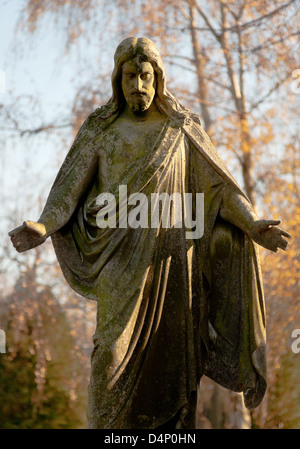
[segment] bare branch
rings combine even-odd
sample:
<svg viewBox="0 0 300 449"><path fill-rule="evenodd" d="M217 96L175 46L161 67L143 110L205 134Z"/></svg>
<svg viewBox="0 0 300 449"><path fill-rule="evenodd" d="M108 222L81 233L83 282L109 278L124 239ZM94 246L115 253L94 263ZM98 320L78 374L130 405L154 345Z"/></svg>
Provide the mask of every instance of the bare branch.
<svg viewBox="0 0 300 449"><path fill-rule="evenodd" d="M211 24L208 18L204 12L203 11L201 7L195 2L193 2L195 7L205 22L208 27L208 28L219 42L220 42L221 37L215 29Z"/></svg>
<svg viewBox="0 0 300 449"><path fill-rule="evenodd" d="M291 37L300 35L300 31L296 31L298 32L292 33L279 39L275 41L269 41L268 43L264 43L249 50L247 51L250 53L254 53L265 48L268 48L279 43L281 43L290 38Z"/></svg>
<svg viewBox="0 0 300 449"><path fill-rule="evenodd" d="M187 71L189 71L195 74L196 74L196 69L192 68L188 66L186 66L182 64L171 61L168 61L169 65L178 67Z"/></svg>
<svg viewBox="0 0 300 449"><path fill-rule="evenodd" d="M251 105L252 106L249 109L251 113L254 110L268 98L277 90L278 90L285 81L289 78L290 78L290 72L284 79L280 80L263 96L257 101Z"/></svg>
<svg viewBox="0 0 300 449"><path fill-rule="evenodd" d="M54 130L63 128L72 127L74 126L72 122L58 125L54 124L44 125L37 128L27 129L21 129L15 120L13 123L17 125L14 128L0 127L0 130L7 131L11 131L19 133L22 138L26 134L30 135L39 134L39 133L48 131L53 129Z"/></svg>
<svg viewBox="0 0 300 449"><path fill-rule="evenodd" d="M290 1L268 13L258 18L251 21L245 23L241 25L241 28L244 29L250 27L254 25L256 26L259 22L263 21L264 19L272 17L278 14L279 12L293 4L297 0L290 0ZM235 27L231 27L234 29L235 29Z"/></svg>
<svg viewBox="0 0 300 449"><path fill-rule="evenodd" d="M218 41L220 38L220 34L225 31L231 31L238 32L239 27L243 30L253 26L256 26L265 19L270 18L276 15L284 9L290 6L298 0L290 0L290 1L268 13L250 21L244 23L239 26L235 25L229 27L225 27L219 30L217 30L212 26L207 17L199 5L196 5L197 10L204 20L208 27L207 29L203 28L197 28L197 30L206 31L211 31ZM238 16L234 14L227 4L221 1L221 5L225 7L230 11L232 15L236 16L238 19Z"/></svg>
<svg viewBox="0 0 300 449"><path fill-rule="evenodd" d="M43 125L35 129L31 129L19 130L20 132L21 137L25 135L26 134L33 134L31 135L42 133L40 132L48 131L54 129L60 129L69 127L73 127L73 123L66 123L64 124L57 125L55 124Z"/></svg>
<svg viewBox="0 0 300 449"><path fill-rule="evenodd" d="M162 54L162 56L165 60L165 58L169 58L176 59L174 58L181 59L188 61L188 62L193 64L194 62L195 61L191 58L186 56L180 55L174 55L166 54Z"/></svg>

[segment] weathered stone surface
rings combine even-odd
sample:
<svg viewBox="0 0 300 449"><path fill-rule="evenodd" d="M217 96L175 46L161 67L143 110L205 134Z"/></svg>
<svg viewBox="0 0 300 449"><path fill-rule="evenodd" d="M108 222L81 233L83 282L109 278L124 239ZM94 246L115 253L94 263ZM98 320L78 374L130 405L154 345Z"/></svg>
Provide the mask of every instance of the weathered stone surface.
<svg viewBox="0 0 300 449"><path fill-rule="evenodd" d="M89 427L94 428L153 428L165 425L170 419L178 428L195 427L195 394L200 378L204 373L225 387L243 393L247 407L256 407L263 397L266 385L265 360L265 325L263 292L256 243L274 251L285 248L288 234L277 227L278 221L258 220L248 199L226 168L202 127L199 118L181 105L167 90L164 69L156 46L148 39L128 38L116 50L112 80L113 94L111 100L88 117L82 126L57 176L38 223L28 222L10 233L12 241L18 251L24 251L40 244L50 235L63 272L71 287L85 297L97 301L98 307L89 392ZM150 201L152 194L177 194L186 202L185 193L204 193L204 206L199 217L204 219L204 231L200 238L186 233L188 209L181 215L182 227L178 226L175 206L171 207L169 226L151 227L151 211L143 205L133 202L126 211L128 222L124 218L120 186L126 186L126 196L141 194ZM110 199L114 194L116 208L115 227L100 228L98 219L105 204L99 202L99 193ZM194 202L193 209L197 217L197 208Z"/></svg>

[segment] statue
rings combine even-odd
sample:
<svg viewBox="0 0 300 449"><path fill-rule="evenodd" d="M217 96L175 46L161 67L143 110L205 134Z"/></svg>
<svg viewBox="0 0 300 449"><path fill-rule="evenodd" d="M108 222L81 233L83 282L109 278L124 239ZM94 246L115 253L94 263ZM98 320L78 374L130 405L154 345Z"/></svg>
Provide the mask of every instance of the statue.
<svg viewBox="0 0 300 449"><path fill-rule="evenodd" d="M181 105L167 89L164 67L155 44L147 38L127 38L117 47L112 78L112 96L107 104L95 110L83 124L55 180L40 219L36 222L29 221L10 232L12 243L20 253L41 244L51 235L57 257L66 280L75 291L87 298L97 301L97 323L91 360L88 413L89 427L111 429L195 428L195 416L197 389L201 376L205 374L226 388L243 393L246 407L253 409L261 402L266 388L264 300L257 244L273 251L286 248L289 234L278 227L279 221L258 219L249 200L225 166L201 125L200 118ZM163 193L170 195L166 224L160 218L150 225L151 213L144 200ZM190 233L186 229L197 226L197 219L202 220L204 232ZM194 193L202 194L198 202L193 198L188 207L188 201ZM180 214L174 205L182 205L181 198L185 204ZM126 212L120 203L128 205ZM157 201L162 209L165 203Z"/></svg>

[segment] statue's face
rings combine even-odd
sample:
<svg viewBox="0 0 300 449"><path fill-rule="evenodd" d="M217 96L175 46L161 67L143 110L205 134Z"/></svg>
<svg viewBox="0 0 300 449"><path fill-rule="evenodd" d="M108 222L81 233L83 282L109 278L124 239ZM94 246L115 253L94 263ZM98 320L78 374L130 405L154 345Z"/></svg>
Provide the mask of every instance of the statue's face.
<svg viewBox="0 0 300 449"><path fill-rule="evenodd" d="M132 110L137 113L146 111L151 106L155 93L156 82L155 79L155 73L151 63L140 60L140 57L136 57L124 63L122 70L122 89L126 101Z"/></svg>

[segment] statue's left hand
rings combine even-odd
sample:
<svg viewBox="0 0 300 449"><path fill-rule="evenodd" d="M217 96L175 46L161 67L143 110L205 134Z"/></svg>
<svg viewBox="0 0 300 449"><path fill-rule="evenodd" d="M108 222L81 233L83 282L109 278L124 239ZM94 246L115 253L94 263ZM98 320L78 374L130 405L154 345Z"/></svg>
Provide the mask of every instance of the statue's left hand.
<svg viewBox="0 0 300 449"><path fill-rule="evenodd" d="M34 222L30 221L25 221L22 225L10 231L8 235L10 236L13 245L18 252L23 252L33 248L41 244L46 240L47 236L46 230L45 226L41 223Z"/></svg>
<svg viewBox="0 0 300 449"><path fill-rule="evenodd" d="M283 237L290 238L292 236L277 226L281 222L278 220L256 220L253 224L250 235L254 241L265 248L270 250L274 252L277 252L279 248L285 251L289 242Z"/></svg>

